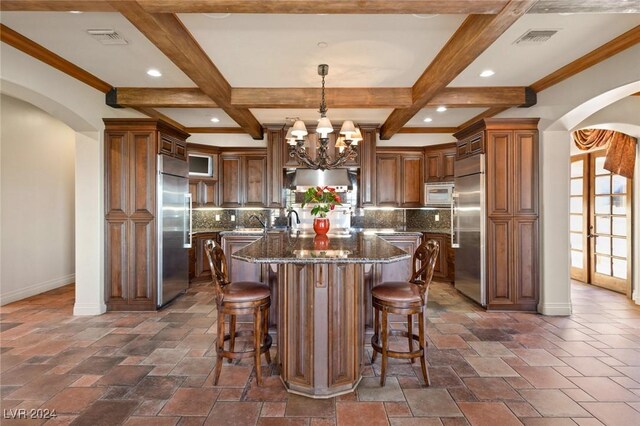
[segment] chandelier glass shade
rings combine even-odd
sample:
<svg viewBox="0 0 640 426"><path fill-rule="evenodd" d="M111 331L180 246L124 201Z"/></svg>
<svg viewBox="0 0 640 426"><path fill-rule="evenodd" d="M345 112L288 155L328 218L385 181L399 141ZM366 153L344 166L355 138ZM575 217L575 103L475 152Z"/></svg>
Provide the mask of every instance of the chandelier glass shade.
<svg viewBox="0 0 640 426"><path fill-rule="evenodd" d="M311 158L305 148L305 138L309 134L304 122L298 119L288 130L285 138L288 144L293 146L289 154L310 169L326 170L340 167L348 161L355 158L357 154L354 148L362 138L361 132L351 120L344 121L337 137L335 145L338 149L333 159L328 153L329 134L334 132L334 128L326 114L327 110L324 91L325 85L325 77L328 73L328 65L322 63L318 68L318 73L322 78L320 113L321 115L315 130L320 144L317 150L316 158Z"/></svg>

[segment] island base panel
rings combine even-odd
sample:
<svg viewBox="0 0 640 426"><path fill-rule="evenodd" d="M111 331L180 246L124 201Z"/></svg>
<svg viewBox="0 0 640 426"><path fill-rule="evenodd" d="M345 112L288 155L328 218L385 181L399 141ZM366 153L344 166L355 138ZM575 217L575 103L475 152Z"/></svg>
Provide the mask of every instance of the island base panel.
<svg viewBox="0 0 640 426"><path fill-rule="evenodd" d="M290 392L316 398L328 398L353 391L360 381L364 352L364 296L362 278L363 264L332 264L279 264L278 274L279 297L279 321L278 345L281 376L286 387Z"/></svg>

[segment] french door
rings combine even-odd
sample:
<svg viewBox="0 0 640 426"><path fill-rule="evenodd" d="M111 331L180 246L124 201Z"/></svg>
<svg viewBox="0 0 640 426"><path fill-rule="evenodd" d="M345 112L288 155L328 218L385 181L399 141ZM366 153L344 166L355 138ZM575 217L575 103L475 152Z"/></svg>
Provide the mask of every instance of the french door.
<svg viewBox="0 0 640 426"><path fill-rule="evenodd" d="M571 239L571 266L572 278L629 295L631 290L631 208L632 204L631 195L632 181L604 169L605 151L598 152L572 157L570 225Z"/></svg>

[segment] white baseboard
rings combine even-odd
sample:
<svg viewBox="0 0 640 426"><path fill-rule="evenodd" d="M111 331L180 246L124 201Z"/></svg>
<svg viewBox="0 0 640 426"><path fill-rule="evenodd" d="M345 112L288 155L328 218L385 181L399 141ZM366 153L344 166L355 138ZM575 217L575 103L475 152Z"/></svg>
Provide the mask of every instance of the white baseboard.
<svg viewBox="0 0 640 426"><path fill-rule="evenodd" d="M31 285L26 287L0 294L0 306L24 299L25 298L37 295L41 293L55 289L75 282L75 273L47 281Z"/></svg>
<svg viewBox="0 0 640 426"><path fill-rule="evenodd" d="M73 313L74 316L87 316L100 315L106 312L106 304L80 304L76 303L74 306Z"/></svg>
<svg viewBox="0 0 640 426"><path fill-rule="evenodd" d="M550 316L567 316L571 315L572 311L572 307L570 303L540 303L538 306L538 312L543 315Z"/></svg>

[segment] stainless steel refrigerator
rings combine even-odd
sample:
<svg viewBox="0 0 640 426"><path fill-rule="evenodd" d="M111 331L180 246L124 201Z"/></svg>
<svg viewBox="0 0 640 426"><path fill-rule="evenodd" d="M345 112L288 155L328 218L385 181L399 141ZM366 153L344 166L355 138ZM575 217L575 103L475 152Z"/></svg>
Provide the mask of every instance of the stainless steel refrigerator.
<svg viewBox="0 0 640 426"><path fill-rule="evenodd" d="M158 251L157 306L162 307L182 293L188 288L188 250L191 246L191 195L188 190L188 165L186 161L163 155L158 155L158 176L157 201L158 209L157 213Z"/></svg>
<svg viewBox="0 0 640 426"><path fill-rule="evenodd" d="M485 162L483 154L455 161L455 188L453 200L453 246L456 250L455 273L455 288L464 294L482 305L486 306L486 191L484 166Z"/></svg>

